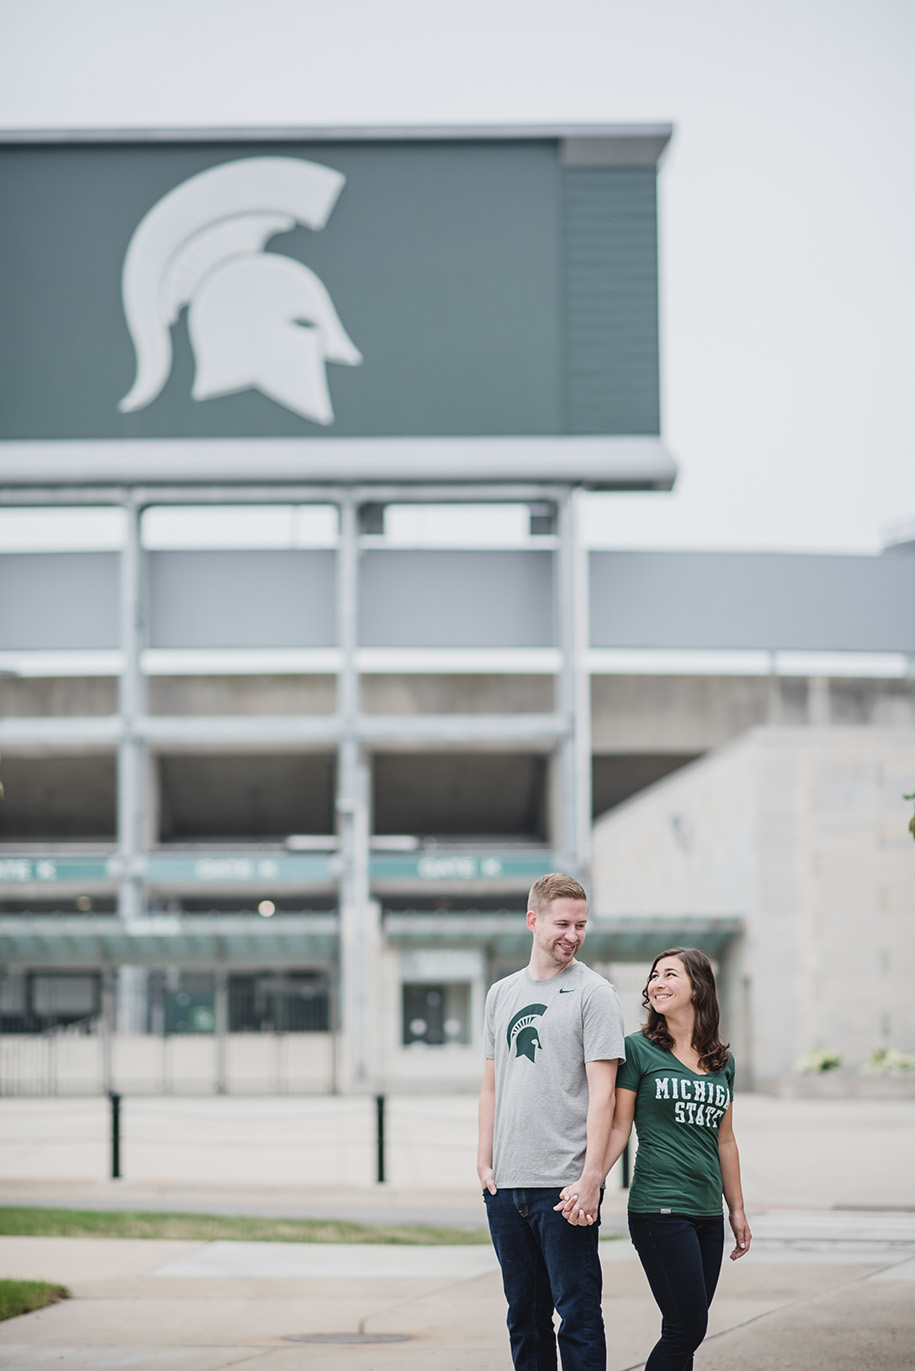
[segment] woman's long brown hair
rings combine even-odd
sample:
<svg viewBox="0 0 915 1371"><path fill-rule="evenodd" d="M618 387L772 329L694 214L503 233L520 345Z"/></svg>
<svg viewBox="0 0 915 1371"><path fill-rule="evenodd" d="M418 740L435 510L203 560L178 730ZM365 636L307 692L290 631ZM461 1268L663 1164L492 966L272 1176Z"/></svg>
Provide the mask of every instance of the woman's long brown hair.
<svg viewBox="0 0 915 1371"><path fill-rule="evenodd" d="M723 1071L729 1061L728 1044L722 1040L719 1030L720 1017L714 972L707 956L699 949L678 947L664 951L654 959L642 997L643 1006L647 1011L647 1022L641 1026L642 1034L658 1046L671 1050L675 1044L664 1017L653 1008L648 997L648 986L659 962L666 958L675 957L681 960L692 986L695 1020L692 1045L699 1054L701 1067L708 1072Z"/></svg>

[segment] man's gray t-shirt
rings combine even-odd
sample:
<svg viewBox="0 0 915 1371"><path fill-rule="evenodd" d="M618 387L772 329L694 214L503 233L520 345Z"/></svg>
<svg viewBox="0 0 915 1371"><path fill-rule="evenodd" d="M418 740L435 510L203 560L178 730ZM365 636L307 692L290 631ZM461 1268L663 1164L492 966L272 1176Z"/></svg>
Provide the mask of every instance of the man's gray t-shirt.
<svg viewBox="0 0 915 1371"><path fill-rule="evenodd" d="M585 1062L608 1059L625 1059L623 1018L616 992L604 978L577 961L551 978L536 980L524 969L494 984L487 995L484 1034L484 1055L494 1060L496 1092L493 1165L496 1187L562 1187L579 1179L585 1159L588 1088Z"/></svg>

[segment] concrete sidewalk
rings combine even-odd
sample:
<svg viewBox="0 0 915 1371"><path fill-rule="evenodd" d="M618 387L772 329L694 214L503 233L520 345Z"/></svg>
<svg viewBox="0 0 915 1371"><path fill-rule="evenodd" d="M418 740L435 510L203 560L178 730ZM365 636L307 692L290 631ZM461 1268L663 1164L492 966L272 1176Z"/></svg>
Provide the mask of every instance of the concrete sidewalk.
<svg viewBox="0 0 915 1371"><path fill-rule="evenodd" d="M254 1371L466 1371L510 1371L504 1302L494 1258L489 1247L436 1248L0 1238L0 1276L57 1280L73 1290L73 1301L0 1325L0 1364L14 1371L60 1366L69 1371L212 1371L238 1366ZM369 1101L165 1100L127 1108L126 1182L106 1181L105 1110L98 1101L0 1101L0 1202L355 1219L363 1221L482 1224L482 1207L473 1171L475 1101L468 1098L414 1099L390 1102L392 1184L373 1186ZM790 1101L741 1096L737 1121L754 1243L746 1259L725 1265L707 1340L696 1356L696 1371L915 1371L915 1102ZM628 1240L602 1243L610 1371L641 1367L658 1334L659 1316ZM611 1183L604 1206L604 1233L625 1232L625 1193ZM312 1343L288 1340L313 1334L398 1336L405 1341ZM334 1157L337 1136L347 1145Z"/></svg>
<svg viewBox="0 0 915 1371"><path fill-rule="evenodd" d="M237 1366L253 1371L285 1371L308 1367L331 1371L421 1371L507 1371L510 1366L500 1278L488 1247L422 1248L10 1238L0 1239L0 1275L49 1279L68 1284L75 1299L0 1326L0 1363L14 1371L63 1366L69 1371L214 1371ZM915 1233L910 1241L825 1243L812 1252L802 1243L761 1239L740 1263L726 1262L707 1340L696 1359L697 1371L821 1371L904 1371L915 1366ZM657 1336L659 1317L629 1243L608 1241L602 1245L610 1371L640 1367ZM299 1337L318 1334L349 1337L345 1342L302 1342ZM379 1334L398 1341L368 1341Z"/></svg>

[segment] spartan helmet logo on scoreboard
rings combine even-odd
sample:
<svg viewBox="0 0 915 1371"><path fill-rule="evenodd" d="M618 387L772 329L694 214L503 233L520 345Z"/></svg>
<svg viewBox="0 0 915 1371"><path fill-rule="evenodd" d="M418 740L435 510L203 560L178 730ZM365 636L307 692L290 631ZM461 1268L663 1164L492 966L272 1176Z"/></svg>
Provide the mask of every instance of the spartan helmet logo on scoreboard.
<svg viewBox="0 0 915 1371"><path fill-rule="evenodd" d="M262 250L271 237L301 224L316 231L324 227L346 180L341 172L300 158L256 157L229 162L195 175L162 197L139 223L128 246L122 273L123 307L136 354L136 378L118 408L129 413L149 405L167 384L172 364L171 328L185 306L196 368L192 396L196 401L254 388L289 410L324 426L333 423L334 414L327 382L326 363L358 365L363 358L344 329L327 289L316 274L298 260Z"/></svg>

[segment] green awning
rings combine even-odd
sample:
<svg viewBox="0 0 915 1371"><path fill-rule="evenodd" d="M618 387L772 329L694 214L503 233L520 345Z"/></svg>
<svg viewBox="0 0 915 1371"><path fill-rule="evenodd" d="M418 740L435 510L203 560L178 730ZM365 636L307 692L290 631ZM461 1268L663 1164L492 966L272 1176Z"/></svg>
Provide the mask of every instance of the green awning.
<svg viewBox="0 0 915 1371"><path fill-rule="evenodd" d="M325 966L335 960L338 924L335 914L275 916L271 919L249 916L148 916L128 924L114 916L7 916L0 919L0 964L81 969L123 965L158 967L173 965L180 966L253 968L283 966Z"/></svg>
<svg viewBox="0 0 915 1371"><path fill-rule="evenodd" d="M665 948L673 946L698 946L714 959L719 958L733 938L744 930L741 916L673 916L665 915L591 919L588 926L585 958L614 961L649 961ZM412 913L408 911L384 916L384 932L391 941L400 944L483 948L499 959L526 960L530 952L531 936L523 913L502 913L492 914Z"/></svg>

